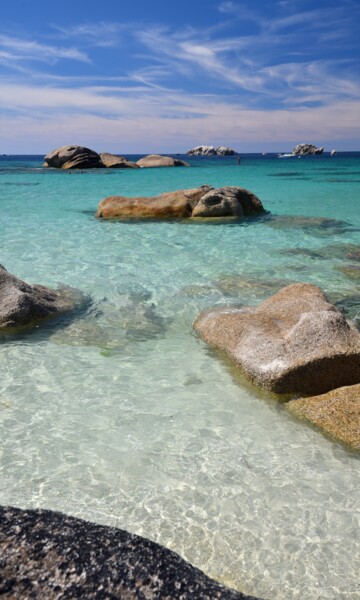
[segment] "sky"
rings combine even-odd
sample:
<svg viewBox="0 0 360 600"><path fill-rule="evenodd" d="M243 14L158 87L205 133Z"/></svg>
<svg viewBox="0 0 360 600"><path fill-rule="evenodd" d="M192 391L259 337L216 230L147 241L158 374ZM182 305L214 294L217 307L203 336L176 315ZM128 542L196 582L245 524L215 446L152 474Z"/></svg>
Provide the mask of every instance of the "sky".
<svg viewBox="0 0 360 600"><path fill-rule="evenodd" d="M44 154L61 145L80 144L97 150L124 154L158 152L182 153L197 145L226 145L240 152L290 151L296 143L307 142L337 150L360 150L360 0L181 0L63 0L59 3L46 0L18 0L2 2L0 26L0 154Z"/></svg>

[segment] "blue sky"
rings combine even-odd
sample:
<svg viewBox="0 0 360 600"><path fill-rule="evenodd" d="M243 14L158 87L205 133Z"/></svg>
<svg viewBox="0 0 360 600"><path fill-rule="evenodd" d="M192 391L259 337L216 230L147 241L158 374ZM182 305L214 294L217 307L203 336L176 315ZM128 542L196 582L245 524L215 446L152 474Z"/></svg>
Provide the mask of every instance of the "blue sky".
<svg viewBox="0 0 360 600"><path fill-rule="evenodd" d="M0 41L0 153L44 153L60 145L73 143L89 146L96 150L122 153L153 152L182 152L198 144L228 145L241 152L287 150L304 141L342 150L360 150L360 63L359 58L360 0L251 0L183 0L177 3L166 0L95 0L64 0L60 2L18 0L1 6Z"/></svg>

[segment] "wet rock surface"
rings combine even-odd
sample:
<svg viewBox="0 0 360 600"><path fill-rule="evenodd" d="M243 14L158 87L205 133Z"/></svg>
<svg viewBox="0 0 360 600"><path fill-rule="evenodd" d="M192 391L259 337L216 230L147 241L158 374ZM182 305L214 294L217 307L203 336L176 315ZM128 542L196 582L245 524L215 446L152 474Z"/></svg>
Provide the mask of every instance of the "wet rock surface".
<svg viewBox="0 0 360 600"><path fill-rule="evenodd" d="M229 307L208 310L201 313L195 322L194 328L208 344L225 352L252 382L264 388L279 394L301 393L306 394L320 394L341 386L360 383L360 335L353 323L347 321L341 312L333 305L329 303L320 289L313 285L300 283L287 286L255 308L238 309Z"/></svg>
<svg viewBox="0 0 360 600"><path fill-rule="evenodd" d="M286 406L287 410L294 415L307 421L318 427L325 433L333 438L349 445L356 450L360 450L360 385L353 385L339 388L322 395L290 401Z"/></svg>
<svg viewBox="0 0 360 600"><path fill-rule="evenodd" d="M226 600L256 600L251 597L230 589L211 579L173 552L151 541L123 530L99 525L47 510L25 510L9 507L0 507L0 544L1 566L0 595L6 600L23 600L27 598L45 598L49 600L58 600L68 598L146 600L174 599L189 600L212 600L216 598Z"/></svg>
<svg viewBox="0 0 360 600"><path fill-rule="evenodd" d="M228 218L238 218L243 216L258 215L265 212L262 203L252 192L236 186L227 186L215 189L207 185L196 188L164 193L155 197L139 197L133 198L118 196L109 197L100 202L96 215L99 218L182 218Z"/></svg>
<svg viewBox="0 0 360 600"><path fill-rule="evenodd" d="M33 324L37 324L40 320L72 310L79 302L81 298L80 292L65 287L54 290L38 284L29 284L18 278L10 273L0 264L0 330L21 328Z"/></svg>

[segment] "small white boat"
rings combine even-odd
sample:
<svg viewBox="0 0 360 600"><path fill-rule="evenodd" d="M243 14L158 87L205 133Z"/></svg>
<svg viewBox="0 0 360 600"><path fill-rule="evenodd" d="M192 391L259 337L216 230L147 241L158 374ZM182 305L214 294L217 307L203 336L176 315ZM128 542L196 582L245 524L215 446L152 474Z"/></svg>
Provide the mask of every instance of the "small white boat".
<svg viewBox="0 0 360 600"><path fill-rule="evenodd" d="M278 158L293 158L297 156L296 154L292 153L285 153L283 154L278 154Z"/></svg>

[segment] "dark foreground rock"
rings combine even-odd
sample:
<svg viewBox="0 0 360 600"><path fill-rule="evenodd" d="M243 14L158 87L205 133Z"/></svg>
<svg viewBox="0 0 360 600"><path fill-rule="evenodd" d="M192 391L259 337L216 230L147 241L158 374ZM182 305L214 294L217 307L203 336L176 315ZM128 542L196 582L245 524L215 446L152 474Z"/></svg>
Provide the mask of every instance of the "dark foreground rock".
<svg viewBox="0 0 360 600"><path fill-rule="evenodd" d="M206 156L215 156L217 155L222 156L233 155L238 154L232 149L227 147L221 146L216 147L212 146L198 146L187 151L187 155Z"/></svg>
<svg viewBox="0 0 360 600"><path fill-rule="evenodd" d="M297 145L296 145L292 151L293 154L298 155L315 155L322 154L325 148L321 147L316 147L315 145L306 143L302 143Z"/></svg>
<svg viewBox="0 0 360 600"><path fill-rule="evenodd" d="M104 199L99 205L96 216L100 218L198 218L228 217L237 218L245 216L260 214L265 212L262 203L252 192L236 186L229 186L215 189L205 185L197 188L164 193L158 196L149 198L141 197L132 198L119 196L115 196Z"/></svg>
<svg viewBox="0 0 360 600"><path fill-rule="evenodd" d="M148 155L138 160L136 164L140 167L152 168L153 167L164 167L185 166L191 166L184 161L167 156L164 156L156 154L151 154L153 155Z"/></svg>
<svg viewBox="0 0 360 600"><path fill-rule="evenodd" d="M340 388L319 396L305 398L291 401L286 406L287 410L296 416L307 421L320 428L323 432L337 440L347 444L356 450L360 450L360 385L354 385Z"/></svg>
<svg viewBox="0 0 360 600"><path fill-rule="evenodd" d="M0 264L0 329L23 327L40 320L73 309L79 300L79 294L69 288L65 288L55 291L42 285L34 284L29 284L16 277L10 273Z"/></svg>
<svg viewBox="0 0 360 600"><path fill-rule="evenodd" d="M232 308L214 309L206 311L199 316L194 325L195 329L207 343L225 352L253 383L279 394L289 393L320 394L342 386L360 384L360 334L353 323L347 320L337 308L328 302L322 291L313 285L297 283L287 286L255 308L245 309Z"/></svg>
<svg viewBox="0 0 360 600"><path fill-rule="evenodd" d="M4 599L21 600L28 598L43 598L49 600L73 598L87 599L158 600L164 599L195 600L199 599L248 600L255 599L225 587L211 579L182 559L175 553L153 542L122 530L95 524L47 510L25 510L9 507L0 507L0 594Z"/></svg>

